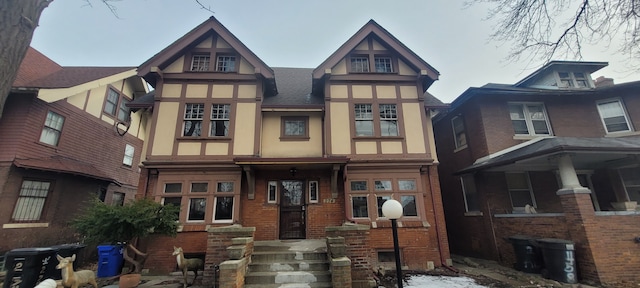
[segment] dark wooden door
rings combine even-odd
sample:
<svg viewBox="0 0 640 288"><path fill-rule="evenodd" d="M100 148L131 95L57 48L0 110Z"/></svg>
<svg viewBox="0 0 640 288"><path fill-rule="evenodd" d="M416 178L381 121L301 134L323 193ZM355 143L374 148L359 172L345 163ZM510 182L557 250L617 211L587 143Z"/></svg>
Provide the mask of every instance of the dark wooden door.
<svg viewBox="0 0 640 288"><path fill-rule="evenodd" d="M306 224L305 220L306 216L306 212L304 188L304 181L296 180L281 180L280 223L280 239L305 239Z"/></svg>

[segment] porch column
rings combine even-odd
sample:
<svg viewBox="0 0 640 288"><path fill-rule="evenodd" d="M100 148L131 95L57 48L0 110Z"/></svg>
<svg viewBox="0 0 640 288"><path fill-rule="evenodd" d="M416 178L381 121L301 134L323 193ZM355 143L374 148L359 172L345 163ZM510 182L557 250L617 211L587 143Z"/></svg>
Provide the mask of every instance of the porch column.
<svg viewBox="0 0 640 288"><path fill-rule="evenodd" d="M571 158L570 154L562 154L558 159L558 166L560 178L561 178L562 186L557 192L558 194L571 193L585 193L590 194L591 192L588 188L582 187L579 181L574 167Z"/></svg>

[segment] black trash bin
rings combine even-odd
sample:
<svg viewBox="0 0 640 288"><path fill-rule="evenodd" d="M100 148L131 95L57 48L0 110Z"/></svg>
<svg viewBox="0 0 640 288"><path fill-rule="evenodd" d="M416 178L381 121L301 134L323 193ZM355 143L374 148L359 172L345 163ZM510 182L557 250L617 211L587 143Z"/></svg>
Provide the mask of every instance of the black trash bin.
<svg viewBox="0 0 640 288"><path fill-rule="evenodd" d="M74 271L78 271L79 261L79 252L87 246L83 244L62 244L49 247L56 251L56 254L62 257L70 257L75 254L76 256L76 261L73 262ZM62 279L61 271L55 268L59 262L56 258L54 261L50 262L47 271L45 275L45 279L50 278L56 280Z"/></svg>
<svg viewBox="0 0 640 288"><path fill-rule="evenodd" d="M566 283L574 284L577 283L577 272L575 260L574 245L572 241L560 239L549 238L537 239L542 251L545 267L542 272L542 275L547 278Z"/></svg>
<svg viewBox="0 0 640 288"><path fill-rule="evenodd" d="M519 271L530 273L540 273L543 264L542 257L540 250L537 246L535 239L529 236L519 235L515 235L508 238L513 246L516 258L516 263L514 264L514 268Z"/></svg>
<svg viewBox="0 0 640 288"><path fill-rule="evenodd" d="M9 251L5 256L5 267L7 271L3 288L33 288L44 279L46 273L50 262L55 262L55 250L48 248L20 248Z"/></svg>

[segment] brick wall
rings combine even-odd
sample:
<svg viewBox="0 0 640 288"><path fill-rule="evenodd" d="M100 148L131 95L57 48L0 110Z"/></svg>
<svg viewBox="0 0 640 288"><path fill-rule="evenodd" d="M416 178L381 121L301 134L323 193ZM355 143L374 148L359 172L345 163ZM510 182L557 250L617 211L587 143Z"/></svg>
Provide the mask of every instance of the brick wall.
<svg viewBox="0 0 640 288"><path fill-rule="evenodd" d="M176 256L172 255L174 246L178 247L182 247L185 255L205 255L207 251L207 232L197 231L199 232L180 232L176 237L160 236L151 236L141 242L141 249L149 254L144 267L150 269L150 272L155 273L167 274L170 272L177 271L177 267Z"/></svg>

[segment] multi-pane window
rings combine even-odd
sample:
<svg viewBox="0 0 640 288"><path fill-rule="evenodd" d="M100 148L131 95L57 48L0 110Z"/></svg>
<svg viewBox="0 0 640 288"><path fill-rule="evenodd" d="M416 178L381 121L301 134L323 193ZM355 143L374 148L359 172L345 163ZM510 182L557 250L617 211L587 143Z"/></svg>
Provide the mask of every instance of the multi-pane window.
<svg viewBox="0 0 640 288"><path fill-rule="evenodd" d="M126 144L125 146L125 150L124 154L123 163L125 166L131 167L133 162L135 147L129 144Z"/></svg>
<svg viewBox="0 0 640 288"><path fill-rule="evenodd" d="M391 191L392 189L392 182L389 180L374 180L375 190L382 191Z"/></svg>
<svg viewBox="0 0 640 288"><path fill-rule="evenodd" d="M312 203L318 203L319 195L318 181L309 181L309 202Z"/></svg>
<svg viewBox="0 0 640 288"><path fill-rule="evenodd" d="M523 208L527 205L536 206L535 200L533 197L532 190L530 185L528 173L518 172L509 173L505 173L506 177L509 194L511 199L512 207L517 208Z"/></svg>
<svg viewBox="0 0 640 288"><path fill-rule="evenodd" d="M475 185L474 176L470 174L468 174L461 177L460 179L463 192L463 196L465 201L465 206L466 212L475 211L479 211L479 207L478 198Z"/></svg>
<svg viewBox="0 0 640 288"><path fill-rule="evenodd" d="M116 109L118 106L118 102L120 95L118 92L111 88L109 88L107 92L107 95L105 104L104 108L104 112L111 115L115 115L116 113Z"/></svg>
<svg viewBox="0 0 640 288"><path fill-rule="evenodd" d="M631 127L623 105L620 99L611 99L603 101L597 103L598 110L603 123L606 129L607 133L631 131Z"/></svg>
<svg viewBox="0 0 640 288"><path fill-rule="evenodd" d="M560 79L560 87L565 88L569 88L574 87L573 82L571 78L571 74L568 72L559 72L558 75Z"/></svg>
<svg viewBox="0 0 640 288"><path fill-rule="evenodd" d="M351 72L369 72L369 61L368 57L361 57L355 56L357 57L352 57L350 58L351 64Z"/></svg>
<svg viewBox="0 0 640 288"><path fill-rule="evenodd" d="M270 181L268 182L267 195L267 202L270 203L277 203L278 186L278 182L276 181Z"/></svg>
<svg viewBox="0 0 640 288"><path fill-rule="evenodd" d="M212 106L211 117L210 136L228 136L229 131L230 115L230 104L213 104Z"/></svg>
<svg viewBox="0 0 640 288"><path fill-rule="evenodd" d="M393 72L392 66L392 62L390 57L375 57L374 62L375 60L375 66L376 72L381 73L389 73Z"/></svg>
<svg viewBox="0 0 640 288"><path fill-rule="evenodd" d="M578 72L574 72L573 74L575 79L576 85L576 87L583 88L585 88L589 86L587 78L585 75L585 73Z"/></svg>
<svg viewBox="0 0 640 288"><path fill-rule="evenodd" d="M107 90L107 93L103 111L107 114L115 117L119 120L127 123L130 119L130 109L125 105L130 102L126 97L113 88L109 87Z"/></svg>
<svg viewBox="0 0 640 288"><path fill-rule="evenodd" d="M307 125L308 121L308 117L282 117L282 135L280 136L287 137L308 137L308 129Z"/></svg>
<svg viewBox="0 0 640 288"><path fill-rule="evenodd" d="M374 136L372 105L370 104L355 104L355 124L356 136Z"/></svg>
<svg viewBox="0 0 640 288"><path fill-rule="evenodd" d="M619 173L623 183L626 192L630 200L640 202L640 167L635 167L633 168L623 168L619 169Z"/></svg>
<svg viewBox="0 0 640 288"><path fill-rule="evenodd" d="M201 131L204 112L204 104L200 103L190 103L186 104L184 116L183 132L183 136L190 136L197 137L201 135Z"/></svg>
<svg viewBox="0 0 640 288"><path fill-rule="evenodd" d="M235 64L236 57L234 56L222 55L224 56L218 56L217 58L216 71L223 72L234 72L236 71Z"/></svg>
<svg viewBox="0 0 640 288"><path fill-rule="evenodd" d="M189 201L189 208L187 220L190 221L204 221L205 219L205 215L207 204L206 206L207 199L205 198L190 198Z"/></svg>
<svg viewBox="0 0 640 288"><path fill-rule="evenodd" d="M396 105L394 104L380 104L379 107L381 136L398 136L397 116Z"/></svg>
<svg viewBox="0 0 640 288"><path fill-rule="evenodd" d="M217 182L216 195L215 199L214 216L214 221L219 222L228 222L232 221L233 217L234 195L233 197L234 187L234 182L230 181L225 181L223 182Z"/></svg>
<svg viewBox="0 0 640 288"><path fill-rule="evenodd" d="M23 180L19 194L12 216L12 221L21 222L31 222L40 220L44 209L46 200L51 187L51 183L45 181L27 180Z"/></svg>
<svg viewBox="0 0 640 288"><path fill-rule="evenodd" d="M516 135L551 135L550 128L545 110L543 104L537 103L509 103L509 112L513 127Z"/></svg>
<svg viewBox="0 0 640 288"><path fill-rule="evenodd" d="M352 214L354 218L368 218L368 201L367 196L353 196L351 197L352 203Z"/></svg>
<svg viewBox="0 0 640 288"><path fill-rule="evenodd" d="M463 120L463 118L459 116L456 116L452 118L452 124L454 136L455 143L455 147L458 148L466 147L467 145L467 141L465 132L465 128Z"/></svg>
<svg viewBox="0 0 640 288"><path fill-rule="evenodd" d="M558 76L559 80L558 87L561 88L590 88L590 83L587 74L582 72L558 72Z"/></svg>
<svg viewBox="0 0 640 288"><path fill-rule="evenodd" d="M54 112L49 111L46 118L43 129L41 133L40 139L39 141L50 145L57 146L59 142L61 132L65 119L64 117Z"/></svg>
<svg viewBox="0 0 640 288"><path fill-rule="evenodd" d="M235 184L240 180L224 179L211 179L211 176L205 176L198 179L191 179L179 182L174 180L166 182L165 181L161 195L164 205L171 204L180 207L185 200L183 214L183 221L200 223L223 222L228 223L232 222L235 208L234 205L238 205L236 199L240 193Z"/></svg>
<svg viewBox="0 0 640 288"><path fill-rule="evenodd" d="M128 99L123 98L120 102L118 112L118 117L117 115L118 120L126 122L128 122L130 117L130 108L125 105L130 102Z"/></svg>
<svg viewBox="0 0 640 288"><path fill-rule="evenodd" d="M383 212L382 210L382 206L386 201L391 199L391 196L387 196L378 196L376 197L377 207L378 218L382 218L385 217Z"/></svg>
<svg viewBox="0 0 640 288"><path fill-rule="evenodd" d="M368 189L367 180L354 180L350 181L351 216L354 218L380 219L385 217L382 211L382 205L388 200L393 199L399 201L403 208L403 217L419 217L418 206L418 199L415 179L391 180L375 179L371 179L373 185L372 190Z"/></svg>
<svg viewBox="0 0 640 288"><path fill-rule="evenodd" d="M398 180L398 187L400 191L415 191L416 189L416 184L415 180Z"/></svg>
<svg viewBox="0 0 640 288"><path fill-rule="evenodd" d="M210 61L210 56L208 55L194 55L192 58L191 71L209 71Z"/></svg>

